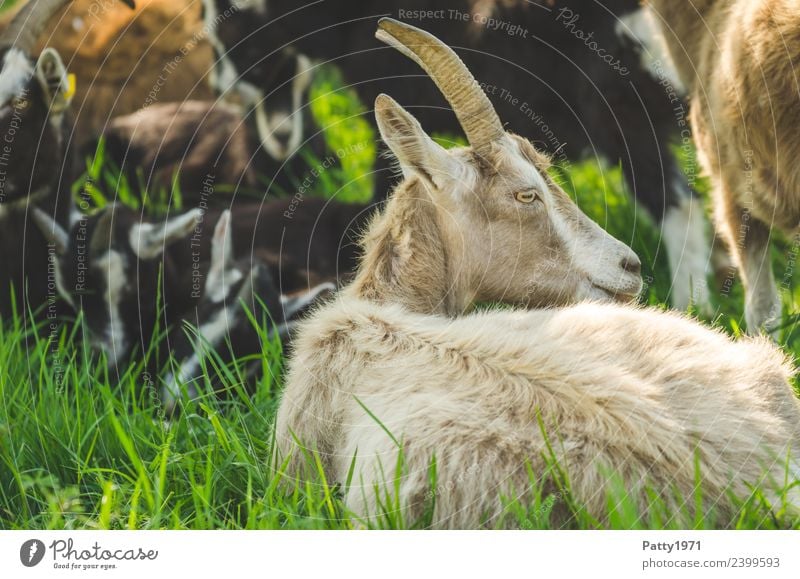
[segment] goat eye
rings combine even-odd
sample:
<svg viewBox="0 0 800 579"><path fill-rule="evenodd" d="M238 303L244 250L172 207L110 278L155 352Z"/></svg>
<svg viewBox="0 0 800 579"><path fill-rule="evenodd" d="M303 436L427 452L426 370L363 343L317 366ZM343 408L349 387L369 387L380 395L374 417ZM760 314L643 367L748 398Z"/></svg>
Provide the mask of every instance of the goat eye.
<svg viewBox="0 0 800 579"><path fill-rule="evenodd" d="M515 192L515 199L519 202L529 204L533 202L539 198L537 194L533 191L530 190L526 191Z"/></svg>

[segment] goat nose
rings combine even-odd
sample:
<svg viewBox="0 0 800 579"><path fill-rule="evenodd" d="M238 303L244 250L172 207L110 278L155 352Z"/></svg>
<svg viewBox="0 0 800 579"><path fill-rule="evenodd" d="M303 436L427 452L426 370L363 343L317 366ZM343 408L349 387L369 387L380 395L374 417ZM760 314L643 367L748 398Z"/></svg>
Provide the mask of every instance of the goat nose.
<svg viewBox="0 0 800 579"><path fill-rule="evenodd" d="M641 274L641 262L635 254L631 254L631 255L623 258L620 264L623 270L629 273L637 275Z"/></svg>

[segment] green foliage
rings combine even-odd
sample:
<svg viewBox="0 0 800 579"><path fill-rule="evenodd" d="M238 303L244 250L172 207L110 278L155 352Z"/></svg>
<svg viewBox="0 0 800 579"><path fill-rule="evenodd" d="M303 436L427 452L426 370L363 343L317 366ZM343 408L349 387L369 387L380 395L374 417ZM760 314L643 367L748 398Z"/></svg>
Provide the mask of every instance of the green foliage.
<svg viewBox="0 0 800 579"><path fill-rule="evenodd" d="M372 171L376 157L376 136L372 125L369 121L367 109L360 103L353 89L346 86L338 69L328 66L321 68L310 89L310 108L316 123L324 135L328 150L323 158L310 162L310 166L324 166L327 159L339 164L331 169L319 171L321 176L313 186L313 191L324 197L334 197L340 201L365 203L371 199L374 182ZM303 152L307 160L313 159L313 154L307 150Z"/></svg>
<svg viewBox="0 0 800 579"><path fill-rule="evenodd" d="M102 208L111 203L119 203L135 209L143 209L146 214L154 216L164 215L170 211L174 212L182 209L183 203L177 175L173 177L172 186L169 191L162 187L152 192L147 189L145 175L139 171L136 186L132 185L125 174L105 155L105 140L100 137L94 156L85 159L86 170L72 186L72 194L81 209L86 213Z"/></svg>
<svg viewBox="0 0 800 579"><path fill-rule="evenodd" d="M3 0L1 1L0 2L0 13L7 11L5 10L9 10L20 0Z"/></svg>
<svg viewBox="0 0 800 579"><path fill-rule="evenodd" d="M452 135L443 133L431 132L431 138L438 144L447 149L462 146L467 146L467 141L465 137L461 135Z"/></svg>

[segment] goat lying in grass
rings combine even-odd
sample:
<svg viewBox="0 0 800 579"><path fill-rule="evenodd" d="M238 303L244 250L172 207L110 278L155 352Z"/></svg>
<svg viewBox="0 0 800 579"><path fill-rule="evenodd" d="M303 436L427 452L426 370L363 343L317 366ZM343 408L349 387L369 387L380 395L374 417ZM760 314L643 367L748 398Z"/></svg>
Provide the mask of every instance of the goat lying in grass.
<svg viewBox="0 0 800 579"><path fill-rule="evenodd" d="M605 515L609 476L617 475L644 517L653 494L676 513L693 509L699 482L704 508L716 505L723 526L735 515L731 495L749 495L751 485L761 485L773 499L785 480L788 454L800 446L800 409L789 385L792 370L779 350L765 340L735 342L680 315L622 305L594 303L565 306L582 298L629 301L641 288L636 255L587 219L546 174L547 159L522 138L506 132L487 98L460 59L434 36L386 18L380 22L378 36L420 64L441 89L463 126L471 147L446 151L429 138L410 114L384 94L376 100L375 111L382 137L399 161L406 176L364 238L365 255L354 282L299 327L276 425L277 462L285 460L287 477L316 477L315 453L329 484L343 484L346 504L356 516L375 519L386 513L411 523L425 516L431 526L465 528L503 524L503 497L530 500L535 485L550 493L567 488L570 498L600 520ZM475 300L501 301L520 306L565 305L538 311L498 311L463 315ZM554 504L555 524L570 515L564 501ZM794 453L788 464L792 478L800 473Z"/></svg>
<svg viewBox="0 0 800 579"><path fill-rule="evenodd" d="M162 399L168 411L173 410L184 386L190 398L198 394L198 383L206 379L204 358L211 352L223 363L253 355L260 355L265 349L264 341L276 335L283 340L288 339L298 317L322 296L335 291L335 284L327 282L306 290L295 291L291 296L280 293L271 272L273 265L269 255L257 250L245 258L235 259L230 210L224 212L217 222L212 240L211 255L203 296L197 306L185 313L181 322L168 337L167 346L177 368L166 377ZM264 308L270 316L273 324L265 336L257 324ZM260 372L262 365L259 356L252 372Z"/></svg>
<svg viewBox="0 0 800 579"><path fill-rule="evenodd" d="M664 37L679 74L689 93L691 108L691 122L700 160L712 180L717 227L730 249L738 265L746 291L745 312L748 332L757 333L761 327L771 331L780 323L782 306L773 275L769 249L770 227L795 233L800 223L800 142L797 137L800 114L797 85L796 60L800 42L800 11L794 0L694 0L687 2L648 0L664 30ZM732 272L724 285L728 291L734 280Z"/></svg>
<svg viewBox="0 0 800 579"><path fill-rule="evenodd" d="M197 280L205 273L208 257L207 240L201 237L193 243L191 236L200 226L202 213L196 209L158 223L144 220L140 214L124 206L111 205L97 213L77 219L68 233L41 211L33 214L42 232L50 236L57 255L55 281L61 297L77 312L82 313L92 348L106 353L110 366L115 367L125 361L138 345L141 354L149 352L157 327L165 328L180 313L199 301L201 288Z"/></svg>
<svg viewBox="0 0 800 579"><path fill-rule="evenodd" d="M220 210L210 210L204 213L196 209L162 221L149 221L130 208L112 205L90 216L79 219L68 233L41 211L36 214L38 225L54 244L58 257L55 275L60 294L77 311L82 311L91 342L96 349L105 353L111 365L117 367L126 362L135 348L144 353L150 350L157 328L165 329L187 318L198 318L191 313L199 306L209 269L213 225L220 219ZM284 295L306 292L321 284L350 278L356 263L356 247L348 241L367 216L364 207L308 198L297 205L291 198L263 204L240 204L233 207L233 227L230 233L240 254L254 259L248 271L259 263L267 265L275 287ZM270 302L266 295L259 295L266 302Z"/></svg>

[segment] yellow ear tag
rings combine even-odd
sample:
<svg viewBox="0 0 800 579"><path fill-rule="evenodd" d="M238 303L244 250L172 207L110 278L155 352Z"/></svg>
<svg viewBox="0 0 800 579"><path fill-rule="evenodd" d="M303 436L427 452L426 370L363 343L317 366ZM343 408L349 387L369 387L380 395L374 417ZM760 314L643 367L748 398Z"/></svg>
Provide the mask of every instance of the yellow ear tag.
<svg viewBox="0 0 800 579"><path fill-rule="evenodd" d="M67 86L65 91L63 95L64 99L71 99L74 95L76 91L76 75L73 73L69 73L67 76Z"/></svg>

